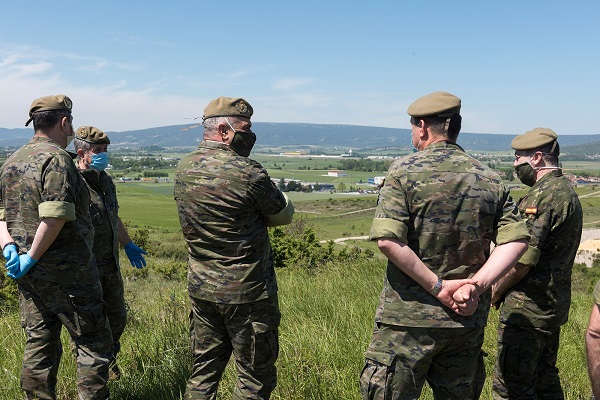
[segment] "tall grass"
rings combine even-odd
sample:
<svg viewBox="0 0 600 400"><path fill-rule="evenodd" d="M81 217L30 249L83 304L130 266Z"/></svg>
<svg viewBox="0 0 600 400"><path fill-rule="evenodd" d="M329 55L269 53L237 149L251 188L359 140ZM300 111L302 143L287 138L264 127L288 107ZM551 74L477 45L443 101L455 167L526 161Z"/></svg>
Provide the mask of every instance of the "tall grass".
<svg viewBox="0 0 600 400"><path fill-rule="evenodd" d="M359 399L358 378L363 365L363 354L370 340L376 303L382 286L385 262L376 256L373 260L330 265L311 271L295 268L285 268L277 271L279 279L282 322L280 329L280 355L278 361L278 385L273 395L274 399L290 400L303 399ZM113 399L131 399L158 400L179 399L185 388L185 382L191 371L188 323L189 303L184 279L167 280L152 271L147 278L137 279L132 275L126 283L126 296L129 307L129 322L123 337L119 363L122 373L121 380L109 382ZM582 279L596 279L596 275L586 276L578 269L569 322L563 327L558 364L567 399L586 399L591 394L585 365L584 334L592 304L589 286ZM19 388L20 365L25 339L16 310L11 310L0 317L0 400L11 400L23 397ZM482 399L491 399L491 384L496 352L496 333L498 312L493 310L490 315L484 343L487 377ZM76 399L74 362L69 352L65 351L59 374L59 399ZM222 380L218 399L230 399L235 381L235 371L231 362ZM431 391L426 386L422 399L432 399ZM63 345L68 350L68 339L63 331Z"/></svg>

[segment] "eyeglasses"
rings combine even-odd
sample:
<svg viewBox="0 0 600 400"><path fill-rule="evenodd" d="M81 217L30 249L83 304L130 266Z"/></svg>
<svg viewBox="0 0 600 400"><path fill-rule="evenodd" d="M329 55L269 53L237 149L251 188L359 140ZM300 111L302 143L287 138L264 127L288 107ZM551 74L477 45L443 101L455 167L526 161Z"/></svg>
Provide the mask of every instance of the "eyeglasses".
<svg viewBox="0 0 600 400"><path fill-rule="evenodd" d="M515 153L515 161L520 161L518 160L522 157L528 157L530 156L520 155L516 155Z"/></svg>
<svg viewBox="0 0 600 400"><path fill-rule="evenodd" d="M519 155L515 154L515 161L517 161L522 157L530 157L530 158L534 156L538 153L543 155L552 156L556 156L551 153L541 152L542 151L538 151L530 155Z"/></svg>
<svg viewBox="0 0 600 400"><path fill-rule="evenodd" d="M236 132L243 133L255 133L250 129L249 129L245 131L240 131L235 129L228 120L226 117L225 119L227 123L233 131L235 134Z"/></svg>

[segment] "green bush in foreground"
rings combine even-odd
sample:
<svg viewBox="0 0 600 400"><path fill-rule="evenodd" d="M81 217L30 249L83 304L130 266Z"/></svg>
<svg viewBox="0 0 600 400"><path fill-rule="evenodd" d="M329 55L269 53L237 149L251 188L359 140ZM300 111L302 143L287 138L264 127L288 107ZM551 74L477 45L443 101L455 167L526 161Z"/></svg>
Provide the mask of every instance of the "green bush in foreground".
<svg viewBox="0 0 600 400"><path fill-rule="evenodd" d="M370 259L374 256L371 250L364 250L357 247L348 247L344 246L337 254L334 249L334 242L328 241L323 244L317 239L312 225L308 223L302 218L297 218L290 225L272 228L269 232L271 245L273 250L274 265L276 269L291 266L308 269L312 269L317 268L329 262L344 261L355 261L361 259Z"/></svg>

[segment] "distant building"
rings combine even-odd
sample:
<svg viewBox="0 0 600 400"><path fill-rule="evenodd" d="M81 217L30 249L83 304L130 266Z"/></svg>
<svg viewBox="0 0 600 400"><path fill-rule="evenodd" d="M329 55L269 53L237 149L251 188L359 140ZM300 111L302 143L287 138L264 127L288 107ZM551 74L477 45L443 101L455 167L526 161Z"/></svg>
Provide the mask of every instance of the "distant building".
<svg viewBox="0 0 600 400"><path fill-rule="evenodd" d="M328 171L328 176L337 177L347 177L348 175L346 172L338 170L330 170L332 171Z"/></svg>
<svg viewBox="0 0 600 400"><path fill-rule="evenodd" d="M318 191L328 191L335 190L335 185L332 183L312 182L301 182L302 186L307 186L311 188L311 190Z"/></svg>
<svg viewBox="0 0 600 400"><path fill-rule="evenodd" d="M375 176L377 177L369 178L367 179L367 183L371 185L378 186L380 186L384 180L385 178L385 176Z"/></svg>

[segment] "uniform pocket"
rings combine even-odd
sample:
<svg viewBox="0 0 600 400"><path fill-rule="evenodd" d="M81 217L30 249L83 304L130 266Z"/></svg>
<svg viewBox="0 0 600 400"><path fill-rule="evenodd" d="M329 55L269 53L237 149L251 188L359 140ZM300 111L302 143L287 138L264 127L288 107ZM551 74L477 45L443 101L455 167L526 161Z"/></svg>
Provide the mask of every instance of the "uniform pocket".
<svg viewBox="0 0 600 400"><path fill-rule="evenodd" d="M390 354L382 352L372 351L365 352L365 365L360 376L360 389L363 400L372 399L389 399L391 394L391 378L393 374L392 366L394 357Z"/></svg>
<svg viewBox="0 0 600 400"><path fill-rule="evenodd" d="M368 350L365 354L365 366L361 374L360 380L361 392L364 399L383 400L403 398L418 398L422 388L423 382L417 382L414 371L403 363L397 355L378 351L374 351Z"/></svg>
<svg viewBox="0 0 600 400"><path fill-rule="evenodd" d="M274 364L278 356L279 347L278 342L278 328L259 322L252 322L252 365L270 364Z"/></svg>
<svg viewBox="0 0 600 400"><path fill-rule="evenodd" d="M534 358L533 352L529 350L527 346L504 342L502 345L502 349L499 355L499 359L498 363L501 367L502 373L505 379L510 380L521 379L525 377L530 376L535 369L535 367L531 362Z"/></svg>

